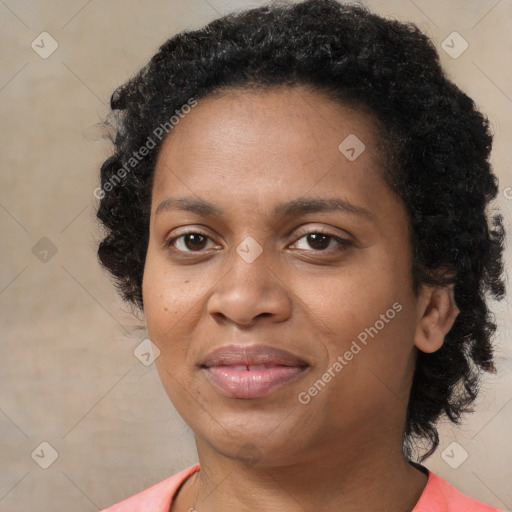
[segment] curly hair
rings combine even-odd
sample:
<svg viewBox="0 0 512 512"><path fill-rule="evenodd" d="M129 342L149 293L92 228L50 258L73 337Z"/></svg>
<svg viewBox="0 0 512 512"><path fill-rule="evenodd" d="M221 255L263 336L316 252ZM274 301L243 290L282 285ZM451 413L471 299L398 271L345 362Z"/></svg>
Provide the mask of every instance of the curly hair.
<svg viewBox="0 0 512 512"><path fill-rule="evenodd" d="M378 129L380 150L386 161L385 179L403 201L409 216L413 251L411 257L414 291L417 295L420 284L444 286L453 285L455 302L460 311L441 348L433 353L418 352L409 401L404 436L404 453L411 456L413 445L422 440L427 449L420 461L431 455L440 443L436 423L443 414L457 424L476 398L483 371L495 372L491 339L496 329L487 302L489 293L499 301L505 294L502 257L505 234L502 214L487 215L487 205L498 194L498 184L489 162L492 140L488 120L478 111L473 101L446 77L433 44L414 24L383 18L360 6L343 5L333 0L309 0L289 5L269 5L223 16L198 30L185 31L170 38L138 73L114 91L110 102L112 111L106 120L115 153L103 163L97 216L105 231L98 248L99 263L111 273L124 300L143 310L142 283L149 232L152 179L158 151L164 139L156 128L164 125L169 132L169 119L192 101L227 89L304 85L342 103L372 113ZM151 147L152 151L139 151L142 147Z"/></svg>

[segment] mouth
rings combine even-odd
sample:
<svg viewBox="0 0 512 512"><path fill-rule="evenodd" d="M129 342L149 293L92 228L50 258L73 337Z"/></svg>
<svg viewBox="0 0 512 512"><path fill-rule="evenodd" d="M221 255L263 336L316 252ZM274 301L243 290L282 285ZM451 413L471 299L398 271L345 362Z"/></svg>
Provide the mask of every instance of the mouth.
<svg viewBox="0 0 512 512"><path fill-rule="evenodd" d="M307 362L287 351L266 345L228 345L216 350L208 355L200 366L210 382L216 390L225 396L232 398L249 399L259 398L268 394L273 390L299 378L310 366Z"/></svg>

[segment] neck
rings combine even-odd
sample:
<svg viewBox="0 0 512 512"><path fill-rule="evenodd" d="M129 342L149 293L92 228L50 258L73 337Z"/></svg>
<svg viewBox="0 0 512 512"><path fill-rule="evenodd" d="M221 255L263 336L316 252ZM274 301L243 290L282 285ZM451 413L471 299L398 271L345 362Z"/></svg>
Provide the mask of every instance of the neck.
<svg viewBox="0 0 512 512"><path fill-rule="evenodd" d="M200 470L190 484L186 494L187 504L183 500L172 510L196 510L200 512L263 511L303 512L304 510L366 512L412 511L427 482L427 476L407 462L403 455L401 443L391 446L382 444L382 438L365 444L340 441L338 449L333 450L331 445L327 453L317 453L310 459L284 464L249 465L243 461L222 456L209 445L196 439L200 465Z"/></svg>

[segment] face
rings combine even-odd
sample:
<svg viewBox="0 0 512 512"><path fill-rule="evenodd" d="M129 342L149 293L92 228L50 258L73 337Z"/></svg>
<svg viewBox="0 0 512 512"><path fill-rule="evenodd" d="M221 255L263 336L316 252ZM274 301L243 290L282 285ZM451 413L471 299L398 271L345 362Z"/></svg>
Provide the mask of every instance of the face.
<svg viewBox="0 0 512 512"><path fill-rule="evenodd" d="M415 357L416 299L412 290L408 221L402 201L385 184L372 119L302 87L254 92L236 91L202 100L175 126L160 150L154 177L149 241L143 283L144 311L151 341L161 350L155 363L168 396L195 434L197 443L228 457L243 457L253 449L262 464L275 465L313 458L359 443L378 443L383 436L401 438Z"/></svg>

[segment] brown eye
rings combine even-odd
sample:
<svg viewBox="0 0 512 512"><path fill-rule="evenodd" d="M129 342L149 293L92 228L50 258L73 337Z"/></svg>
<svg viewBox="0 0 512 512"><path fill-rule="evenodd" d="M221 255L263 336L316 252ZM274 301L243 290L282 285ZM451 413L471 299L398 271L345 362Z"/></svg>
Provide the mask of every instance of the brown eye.
<svg viewBox="0 0 512 512"><path fill-rule="evenodd" d="M330 236L323 233L312 233L307 235L307 242L309 246L316 250L322 250L327 249L333 237Z"/></svg>
<svg viewBox="0 0 512 512"><path fill-rule="evenodd" d="M200 251L206 247L209 237L201 233L195 232L189 232L173 238L169 241L167 245L175 247L178 251L189 252L196 252Z"/></svg>
<svg viewBox="0 0 512 512"><path fill-rule="evenodd" d="M351 245L350 241L330 233L326 233L319 231L315 231L306 234L299 238L297 242L293 245L298 245L301 240L305 240L308 246L316 251L327 251L332 249L337 250L341 250ZM300 249L304 249L304 247L297 247ZM308 250L307 246L305 249Z"/></svg>

